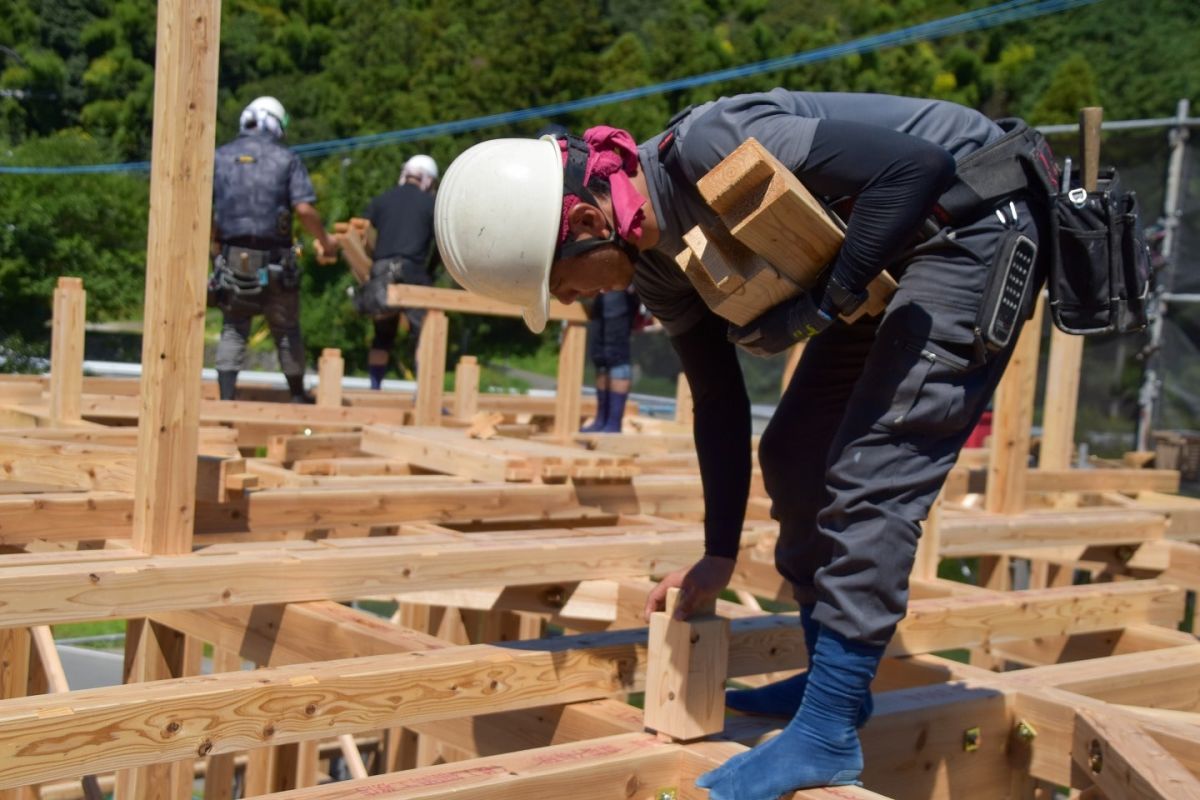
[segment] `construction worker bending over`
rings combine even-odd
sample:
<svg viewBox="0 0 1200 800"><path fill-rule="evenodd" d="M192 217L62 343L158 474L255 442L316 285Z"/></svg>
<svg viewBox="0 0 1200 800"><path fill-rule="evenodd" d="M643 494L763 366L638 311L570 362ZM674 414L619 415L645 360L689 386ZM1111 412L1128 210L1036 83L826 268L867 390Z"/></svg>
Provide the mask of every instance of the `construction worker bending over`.
<svg viewBox="0 0 1200 800"><path fill-rule="evenodd" d="M803 356L760 443L759 458L780 530L776 567L794 586L811 663L805 676L726 696L730 708L792 717L782 734L699 778L714 800L771 800L793 789L855 783L864 765L856 730L872 712L869 687L888 642L906 611L908 579L922 522L1008 362L1015 336L1002 347L983 340L976 326L992 266L1014 235L1036 244L1038 231L1021 189L987 202L953 224L926 223L937 202L956 181L956 162L1002 137L1002 129L976 111L947 102L878 95L806 93L778 90L711 101L674 120L671 129L638 146L625 131L598 126L579 138L490 140L467 149L448 169L438 196L435 224L441 254L454 278L473 291L522 306L528 327L539 332L546 322L550 294L564 302L632 285L672 338L693 393L695 435L706 507L704 556L692 566L667 576L648 597L646 612L662 606L668 587L681 587L680 617L717 596L733 575L750 483L752 417L735 347L766 356L808 339ZM720 225L693 184L749 137L754 137L819 197L854 199L843 245L819 286L782 303L743 328L732 326L709 310L672 258L683 249L682 234L697 224ZM848 324L838 318L864 301L867 284L886 267L900 284L885 314Z"/></svg>
<svg viewBox="0 0 1200 800"><path fill-rule="evenodd" d="M339 244L324 229L320 215L313 205L317 198L308 174L299 157L282 143L290 119L281 103L273 97L258 97L241 112L239 137L215 150L213 239L218 249L210 282L210 304L218 305L223 313L223 326L216 357L220 395L223 400L235 399L238 372L244 367L246 347L253 317L261 313L266 317L293 402L313 403L304 389L305 352L299 324L299 275L292 239L292 211L329 257L335 254Z"/></svg>
<svg viewBox="0 0 1200 800"><path fill-rule="evenodd" d="M433 221L435 184L439 174L437 164L430 156L422 154L409 158L403 166L396 186L372 199L364 215L377 232L369 281L355 292L355 307L359 312L373 317L374 336L368 355L368 370L372 389L380 389L397 336L402 312L408 324L407 365L416 373L416 348L426 311L418 308L397 309L387 304L387 287L392 283L432 286L437 251L433 246Z"/></svg>

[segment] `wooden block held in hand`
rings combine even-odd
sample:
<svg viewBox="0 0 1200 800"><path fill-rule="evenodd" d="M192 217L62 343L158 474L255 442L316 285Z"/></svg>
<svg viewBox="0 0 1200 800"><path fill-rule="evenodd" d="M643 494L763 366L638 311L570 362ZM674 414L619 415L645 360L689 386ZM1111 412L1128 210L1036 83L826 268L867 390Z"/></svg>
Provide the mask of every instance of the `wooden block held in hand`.
<svg viewBox="0 0 1200 800"><path fill-rule="evenodd" d="M649 632L649 654L645 700L645 726L679 740L692 740L719 732L724 728L724 687L728 670L729 620L711 615L712 608L704 610L709 613L680 622L673 618L679 590L671 589L668 595L665 611L652 614Z"/></svg>

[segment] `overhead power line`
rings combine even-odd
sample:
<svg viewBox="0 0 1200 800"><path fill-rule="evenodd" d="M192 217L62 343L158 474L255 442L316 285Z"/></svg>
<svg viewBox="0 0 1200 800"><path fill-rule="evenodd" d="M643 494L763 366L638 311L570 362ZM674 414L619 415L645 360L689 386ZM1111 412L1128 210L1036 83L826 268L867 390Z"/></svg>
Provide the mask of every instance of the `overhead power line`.
<svg viewBox="0 0 1200 800"><path fill-rule="evenodd" d="M864 54L891 47L931 40L962 33L992 28L1018 21L1060 12L1096 3L1100 0L1008 0L995 5L925 23L790 55L639 87L529 108L399 130L298 145L291 149L306 157L317 157L511 124L531 119L552 117L567 113L705 85L813 64L855 54ZM0 174L67 174L148 171L149 161L105 164L62 166L0 166Z"/></svg>

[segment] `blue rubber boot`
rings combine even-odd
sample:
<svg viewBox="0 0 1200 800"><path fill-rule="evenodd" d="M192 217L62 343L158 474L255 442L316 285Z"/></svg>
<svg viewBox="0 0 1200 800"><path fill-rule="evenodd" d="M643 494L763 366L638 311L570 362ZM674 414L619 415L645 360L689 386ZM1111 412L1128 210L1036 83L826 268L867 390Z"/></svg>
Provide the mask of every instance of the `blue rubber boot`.
<svg viewBox="0 0 1200 800"><path fill-rule="evenodd" d="M609 390L605 389L597 389L596 393L597 409L595 417L591 423L581 428L581 432L587 433L603 431L607 420L609 400Z"/></svg>
<svg viewBox="0 0 1200 800"><path fill-rule="evenodd" d="M368 373L370 381L370 388L373 390L380 390L387 370L387 365L368 365Z"/></svg>
<svg viewBox="0 0 1200 800"><path fill-rule="evenodd" d="M726 693L726 704L728 708L747 714L791 718L797 713L803 700L809 673L805 672L786 679L754 689L731 690ZM820 626L812 617L815 606L810 604L800 607L800 621L810 659L815 651L816 642ZM856 727L862 728L873 714L873 700L868 692L856 720Z"/></svg>
<svg viewBox="0 0 1200 800"><path fill-rule="evenodd" d="M809 674L809 680L799 712L780 734L766 743L734 757L721 766L700 776L695 785L709 791L709 800L774 800L787 792L807 788L856 784L863 768L863 755L855 728L855 721L866 698L885 648L853 641L826 627L821 627Z"/></svg>
<svg viewBox="0 0 1200 800"><path fill-rule="evenodd" d="M616 392L610 390L608 394L606 422L604 427L600 429L604 432L621 432L624 412L629 392Z"/></svg>

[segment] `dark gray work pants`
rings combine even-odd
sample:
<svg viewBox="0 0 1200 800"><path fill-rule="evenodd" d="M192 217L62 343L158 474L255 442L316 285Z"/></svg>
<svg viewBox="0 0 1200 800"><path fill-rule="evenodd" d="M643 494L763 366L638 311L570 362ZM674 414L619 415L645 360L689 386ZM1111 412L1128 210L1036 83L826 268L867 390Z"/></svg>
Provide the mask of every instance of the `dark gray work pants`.
<svg viewBox="0 0 1200 800"><path fill-rule="evenodd" d="M993 215L963 228L943 232L908 255L898 291L882 319L865 318L853 325L838 323L810 341L760 443L759 456L774 515L781 523L775 561L781 574L793 584L799 603L816 603L814 618L849 638L871 644L886 645L907 608L909 573L913 564L920 527L968 435L984 410L1010 357L1016 334L1007 349L991 355L974 345L974 326L987 272L1005 226ZM1018 229L1037 242L1033 221L1024 205L1018 204Z"/></svg>
<svg viewBox="0 0 1200 800"><path fill-rule="evenodd" d="M216 355L216 366L219 371L238 371L244 368L246 348L254 315L264 314L275 343L281 370L285 376L302 376L305 370L305 351L299 323L300 303L299 288L283 288L274 274L260 295L235 298L222 307L223 325Z"/></svg>

